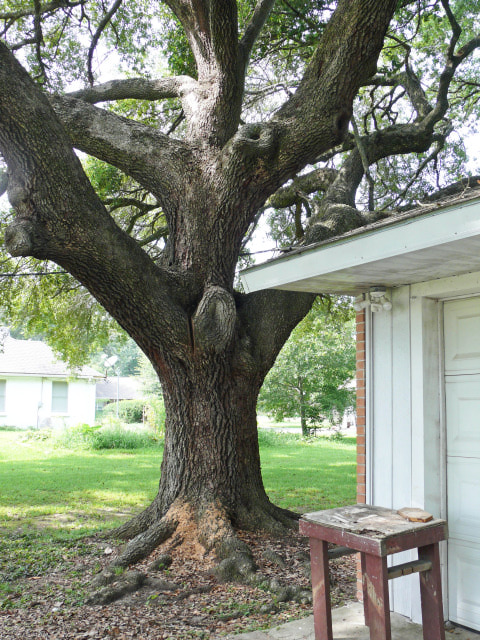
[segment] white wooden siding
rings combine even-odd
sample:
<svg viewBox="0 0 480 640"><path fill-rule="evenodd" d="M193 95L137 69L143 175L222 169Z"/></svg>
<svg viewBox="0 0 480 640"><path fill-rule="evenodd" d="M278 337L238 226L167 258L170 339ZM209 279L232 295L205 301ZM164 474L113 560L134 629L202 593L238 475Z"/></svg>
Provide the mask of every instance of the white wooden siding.
<svg viewBox="0 0 480 640"><path fill-rule="evenodd" d="M5 401L5 411L0 413L0 425L7 425L22 428L33 428L44 426L58 427L74 425L80 423L94 424L95 416L95 383L80 379L69 381L68 398L69 402L67 414L59 416L54 414L51 407L52 395L52 380L47 378L18 376L6 378Z"/></svg>

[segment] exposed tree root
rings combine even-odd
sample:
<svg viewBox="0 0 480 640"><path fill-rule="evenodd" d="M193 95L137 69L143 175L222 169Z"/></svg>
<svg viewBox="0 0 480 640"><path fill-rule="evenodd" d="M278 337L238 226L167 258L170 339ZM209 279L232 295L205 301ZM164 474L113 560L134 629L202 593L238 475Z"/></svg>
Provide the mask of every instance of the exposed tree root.
<svg viewBox="0 0 480 640"><path fill-rule="evenodd" d="M111 532L112 536L119 538L131 538L122 552L112 563L116 566L126 567L147 557L159 546L169 540L171 545L181 544L187 540L192 541L201 546L204 554L214 552L218 561L239 553L249 554L248 546L237 537L232 521L225 508L212 501L201 507L194 508L190 503L178 500L174 503L163 517L155 520L155 515L158 511L154 503L140 514L125 524ZM298 515L268 502L257 507L240 508L236 514L235 525L244 530L264 530L274 534L280 534L298 526Z"/></svg>
<svg viewBox="0 0 480 640"><path fill-rule="evenodd" d="M171 537L175 532L178 525L178 521L171 509L166 515L130 540L120 555L115 558L112 563L115 566L126 567L147 557L161 544Z"/></svg>
<svg viewBox="0 0 480 640"><path fill-rule="evenodd" d="M129 540L144 532L155 522L159 520L158 508L155 499L147 508L134 517L115 529L108 532L108 537L124 540Z"/></svg>
<svg viewBox="0 0 480 640"><path fill-rule="evenodd" d="M227 510L217 503L211 502L195 509L186 501L176 501L162 518L148 526L131 540L113 561L110 568L103 571L92 582L93 592L89 601L99 604L105 604L140 589L151 580L145 573L133 570L118 574L118 568L125 568L147 557L158 547L162 545L162 553L147 569L155 571L171 562L170 554L178 547L183 547L179 552L207 563L211 572L222 582L238 582L254 586L259 586L274 593L276 600L288 600L309 601L311 595L303 590L290 585L282 585L259 573L249 546L238 537ZM239 510L236 519L242 529L262 529L275 534L283 534L289 529L296 528L298 516L269 503L261 507ZM123 530L137 530L140 522L149 522L152 508L146 518L145 512L135 519L132 528L128 522ZM169 584L159 584L159 590L169 589ZM118 529L113 533L118 537Z"/></svg>

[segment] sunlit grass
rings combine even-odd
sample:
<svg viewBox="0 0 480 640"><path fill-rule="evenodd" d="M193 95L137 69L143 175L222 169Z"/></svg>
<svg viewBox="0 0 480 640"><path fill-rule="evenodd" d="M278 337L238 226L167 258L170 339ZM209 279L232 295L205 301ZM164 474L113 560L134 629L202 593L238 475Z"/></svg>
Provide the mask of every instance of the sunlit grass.
<svg viewBox="0 0 480 640"><path fill-rule="evenodd" d="M0 610L22 606L33 597L22 586L22 580L62 569L71 573L72 585L67 601L80 604L85 596L85 588L76 568L76 558L83 554L98 554L98 548L87 536L114 527L149 504L154 497L158 487L162 449L158 447L131 451L70 449L54 446L50 440L23 440L24 433L0 431ZM322 437L305 442L298 435L269 433L260 435L262 469L266 490L273 502L296 511L312 511L353 502L355 495L355 443L352 438L337 442Z"/></svg>
<svg viewBox="0 0 480 640"><path fill-rule="evenodd" d="M68 527L96 530L117 524L129 514L139 510L151 502L157 491L162 453L161 448L130 451L104 450L99 451L77 450L56 447L49 441L34 441L22 442L22 433L1 431L0 439L0 526L5 527L17 526L20 520L31 522L45 517L68 516ZM337 442L327 438L317 438L305 441L295 434L269 434L267 439L261 440L261 461L265 487L272 501L283 507L301 511L309 511L355 502L355 439L347 438Z"/></svg>
<svg viewBox="0 0 480 640"><path fill-rule="evenodd" d="M297 435L286 438L282 445L282 437L276 439L278 443L261 448L262 471L266 490L271 500L280 506L301 512L312 511L354 503L356 490L356 444L354 438L347 438L337 441L326 438L315 438L305 442Z"/></svg>

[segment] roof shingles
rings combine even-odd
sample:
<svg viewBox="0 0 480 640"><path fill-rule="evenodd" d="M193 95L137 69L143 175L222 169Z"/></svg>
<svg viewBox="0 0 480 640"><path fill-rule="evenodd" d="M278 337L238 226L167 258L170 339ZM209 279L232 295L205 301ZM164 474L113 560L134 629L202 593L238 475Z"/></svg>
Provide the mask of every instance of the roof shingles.
<svg viewBox="0 0 480 640"><path fill-rule="evenodd" d="M86 366L73 370L65 363L55 357L51 348L43 342L31 340L18 340L6 335L0 346L0 375L22 375L31 376L92 378L102 375L90 367Z"/></svg>

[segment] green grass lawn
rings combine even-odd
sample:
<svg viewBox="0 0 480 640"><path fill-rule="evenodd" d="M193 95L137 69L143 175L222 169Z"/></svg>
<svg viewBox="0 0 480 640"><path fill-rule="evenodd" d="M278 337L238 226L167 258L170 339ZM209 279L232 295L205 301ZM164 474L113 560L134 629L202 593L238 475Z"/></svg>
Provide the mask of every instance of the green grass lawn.
<svg viewBox="0 0 480 640"><path fill-rule="evenodd" d="M10 527L39 521L42 525L81 529L88 533L109 525L118 524L123 513L138 509L153 499L158 483L162 449L147 449L131 451L105 450L98 451L74 450L58 447L49 441L24 440L21 432L0 432L0 527Z"/></svg>
<svg viewBox="0 0 480 640"><path fill-rule="evenodd" d="M347 437L337 440L326 437L313 438L306 441L295 434L268 434L267 441L272 439L273 443L269 445L265 442L261 448L262 473L266 490L270 498L275 504L301 513L351 504L356 501L356 438ZM260 441L262 446L262 435Z"/></svg>
<svg viewBox="0 0 480 640"><path fill-rule="evenodd" d="M60 447L51 440L26 440L21 432L0 431L0 609L28 602L29 594L16 585L15 580L28 578L64 568L71 573L73 587L71 598L72 603L81 602L84 594L80 578L76 577L75 559L84 554L93 554L99 551L83 537L116 526L147 505L155 496L158 485L162 452L161 446L131 450L91 450ZM342 505L355 502L355 439L346 437L340 441L320 438L304 441L294 434L262 433L260 437L262 469L265 487L272 501L283 507L302 512Z"/></svg>
<svg viewBox="0 0 480 640"><path fill-rule="evenodd" d="M110 450L91 451L56 447L51 441L24 440L20 432L2 431L0 436L0 525L7 528L40 520L42 525L59 526L93 531L116 523L116 519L149 503L157 491L162 451L161 447L130 451ZM344 438L338 441L327 438L320 438L304 441L294 434L266 434L260 437L262 469L265 487L272 501L283 507L304 512L352 503L355 499L355 438Z"/></svg>

